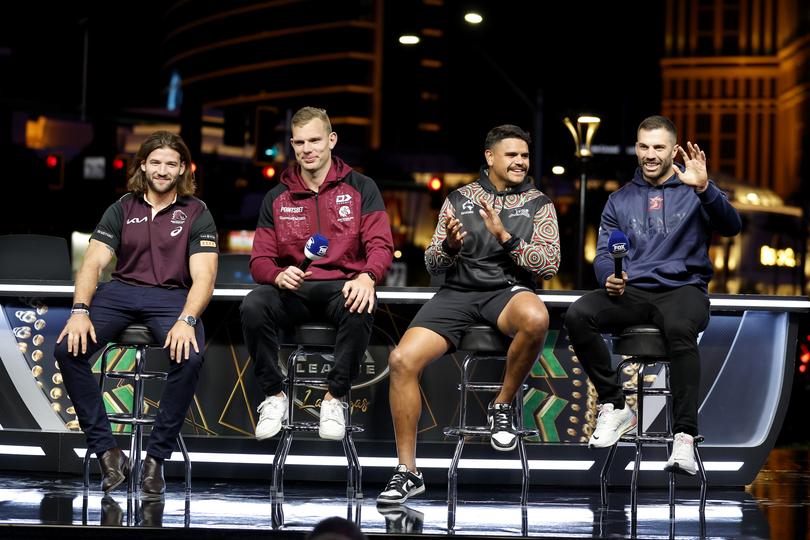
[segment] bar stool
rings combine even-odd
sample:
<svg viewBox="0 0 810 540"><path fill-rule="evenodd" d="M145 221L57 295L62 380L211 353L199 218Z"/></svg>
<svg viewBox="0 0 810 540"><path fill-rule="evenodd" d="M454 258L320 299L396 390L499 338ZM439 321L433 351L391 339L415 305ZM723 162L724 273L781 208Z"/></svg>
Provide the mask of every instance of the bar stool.
<svg viewBox="0 0 810 540"><path fill-rule="evenodd" d="M670 383L670 361L667 357L667 353L665 340L659 328L653 325L645 324L627 327L617 336L613 337L613 353L627 357L618 364L619 373L629 364L638 364L636 388L624 388L624 395L635 395L637 406L637 430L635 434L627 434L621 437L619 441L634 443L636 451L631 483L631 505L633 516L637 511L637 496L638 482L643 446L647 444L665 444L668 456L672 451L673 440L672 425L672 395ZM644 426L644 400L645 396L663 396L665 400L665 431L660 432L645 431ZM698 479L700 484L700 514L704 514L707 490L707 478L697 444L705 439L697 435L694 439L694 450L699 473ZM600 490L602 507L607 508L607 490L610 468L618 447L618 443L612 446L600 474ZM644 387L644 369L653 367L660 364L665 374L663 387ZM670 515L674 513L675 474L670 471L668 479Z"/></svg>
<svg viewBox="0 0 810 540"><path fill-rule="evenodd" d="M490 436L490 426L470 426L467 421L467 410L468 392L498 392L502 386L502 382L492 382L472 381L473 367L476 362L484 360L497 360L505 362L507 353L511 340L491 325L474 325L469 327L459 343L458 350L466 352L461 371L461 382L458 387L460 393L459 426L445 428L443 431L446 436L459 438L448 472L448 530L454 530L457 501L457 488L458 466L467 437L481 437L486 438ZM524 383L520 385L514 399L515 424L518 439L517 446L522 468L521 506L525 507L527 503L530 473L524 441L525 437L538 436L540 431L524 428L523 419L523 396L529 385Z"/></svg>
<svg viewBox="0 0 810 540"><path fill-rule="evenodd" d="M141 464L142 444L142 432L144 426L152 426L155 422L155 414L145 414L143 409L144 395L144 380L167 380L167 372L146 370L146 352L151 347L162 347L154 339L148 327L143 324L131 324L122 331L116 342L108 344L101 354L99 387L103 394L105 378L132 380L133 394L132 412L108 414L109 420L114 423L131 426L130 443L130 467L127 488L128 494L133 493L139 481ZM114 370L107 371L108 354L120 350L135 350L135 361L132 371ZM190 495L191 485L191 463L182 434L178 433L177 442L183 456L185 468L185 493ZM84 489L89 490L91 450L87 449L84 460Z"/></svg>
<svg viewBox="0 0 810 540"><path fill-rule="evenodd" d="M272 466L272 484L271 493L273 497L283 497L283 483L284 467L291 445L294 432L318 432L319 422L294 421L296 390L301 387L327 389L325 377L297 377L296 372L297 361L313 355L320 355L334 352L337 330L336 326L326 323L308 323L295 326L290 334L282 336L282 343L296 346L287 359L287 375L283 382L288 399L288 421L282 425L282 432L277 447ZM362 426L351 424L351 386L345 397L345 403L349 403L348 412L343 414L346 420L346 432L341 441L348 466L347 496L362 499L362 470L357 452L352 438L353 434L365 431Z"/></svg>

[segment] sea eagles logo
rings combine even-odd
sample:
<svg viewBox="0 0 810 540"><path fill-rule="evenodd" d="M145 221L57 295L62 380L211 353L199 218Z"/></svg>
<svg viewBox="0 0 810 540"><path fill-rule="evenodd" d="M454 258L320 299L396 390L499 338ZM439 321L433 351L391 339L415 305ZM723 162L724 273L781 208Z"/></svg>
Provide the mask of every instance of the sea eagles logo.
<svg viewBox="0 0 810 540"><path fill-rule="evenodd" d="M174 210L171 219L171 223L178 224L184 224L187 219L187 215L180 210Z"/></svg>

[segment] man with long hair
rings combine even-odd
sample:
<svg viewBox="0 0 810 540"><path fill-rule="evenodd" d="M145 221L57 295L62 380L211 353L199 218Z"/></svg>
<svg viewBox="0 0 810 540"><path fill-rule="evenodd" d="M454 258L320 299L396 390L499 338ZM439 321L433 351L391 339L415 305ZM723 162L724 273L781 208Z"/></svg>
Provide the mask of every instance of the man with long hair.
<svg viewBox="0 0 810 540"><path fill-rule="evenodd" d="M54 353L89 447L98 457L102 473L102 490L108 493L125 481L129 471L129 461L114 440L99 387L91 371L90 356L106 343L115 341L123 329L135 321L146 324L157 341L164 344L172 361L157 417L147 445L141 478L141 492L147 498L161 498L164 492L163 461L170 456L194 394L203 360L204 330L199 318L212 296L218 257L218 242L215 224L205 204L193 196L196 189L189 150L181 138L171 132L157 131L144 141L131 165L128 183L129 192L107 208L92 235L75 282L74 302L70 317L58 338ZM115 255L117 259L111 282L98 284L99 275Z"/></svg>

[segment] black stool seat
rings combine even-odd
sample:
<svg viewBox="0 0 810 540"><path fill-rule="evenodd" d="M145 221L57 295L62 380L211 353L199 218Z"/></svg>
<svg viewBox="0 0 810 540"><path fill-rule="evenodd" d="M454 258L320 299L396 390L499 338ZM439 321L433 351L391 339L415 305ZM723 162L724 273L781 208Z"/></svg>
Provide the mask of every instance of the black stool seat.
<svg viewBox="0 0 810 540"><path fill-rule="evenodd" d="M667 356L666 342L661 331L657 326L646 324L631 326L626 328L621 332L619 336L613 338L613 349L614 353L626 356L631 356L649 358L661 358Z"/></svg>
<svg viewBox="0 0 810 540"><path fill-rule="evenodd" d="M153 337L147 325L136 323L128 326L123 330L116 341L119 344L123 346L133 346L137 345L148 346L160 346Z"/></svg>
<svg viewBox="0 0 810 540"><path fill-rule="evenodd" d="M466 331L461 340L458 347L458 351L474 351L479 354L484 353L505 353L508 349L511 343L510 339L495 328L489 325L473 325Z"/></svg>
<svg viewBox="0 0 810 540"><path fill-rule="evenodd" d="M327 379L322 376L299 376L295 370L299 359L314 355L321 355L334 351L337 335L337 328L331 323L311 322L297 325L280 333L280 343L295 346L287 359L287 373L283 382L288 401L288 410L287 421L282 424L281 433L274 457L272 468L272 485L271 492L274 501L283 498L284 467L290 450L294 433L299 432L318 432L320 426L319 422L294 421L297 389L301 387L328 389ZM349 406L348 414L344 414L345 421L345 435L341 441L347 461L347 496L363 499L362 486L362 469L352 435L364 431L363 426L351 424L351 386L344 399Z"/></svg>
<svg viewBox="0 0 810 540"><path fill-rule="evenodd" d="M282 341L289 344L316 347L334 347L336 340L337 328L331 324L325 323L306 323L294 327L291 332L284 332L282 335Z"/></svg>

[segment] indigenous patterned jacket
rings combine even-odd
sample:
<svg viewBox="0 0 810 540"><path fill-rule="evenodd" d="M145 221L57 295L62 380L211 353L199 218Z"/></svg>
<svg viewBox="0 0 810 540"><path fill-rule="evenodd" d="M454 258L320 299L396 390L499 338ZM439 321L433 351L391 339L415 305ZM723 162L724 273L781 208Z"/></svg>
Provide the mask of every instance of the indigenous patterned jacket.
<svg viewBox="0 0 810 540"><path fill-rule="evenodd" d="M551 279L557 272L560 260L559 233L555 209L551 200L534 186L531 178L502 192L497 192L488 177L488 170L482 169L479 180L450 192L440 211L437 227L425 255L427 270L434 275L446 273L445 286L459 290L492 290L517 285L522 285L534 290L537 277ZM479 212L482 200L487 201L497 211L504 226L513 237L503 245L487 230ZM459 253L454 253L447 244L445 223L449 212L461 221L466 234Z"/></svg>

